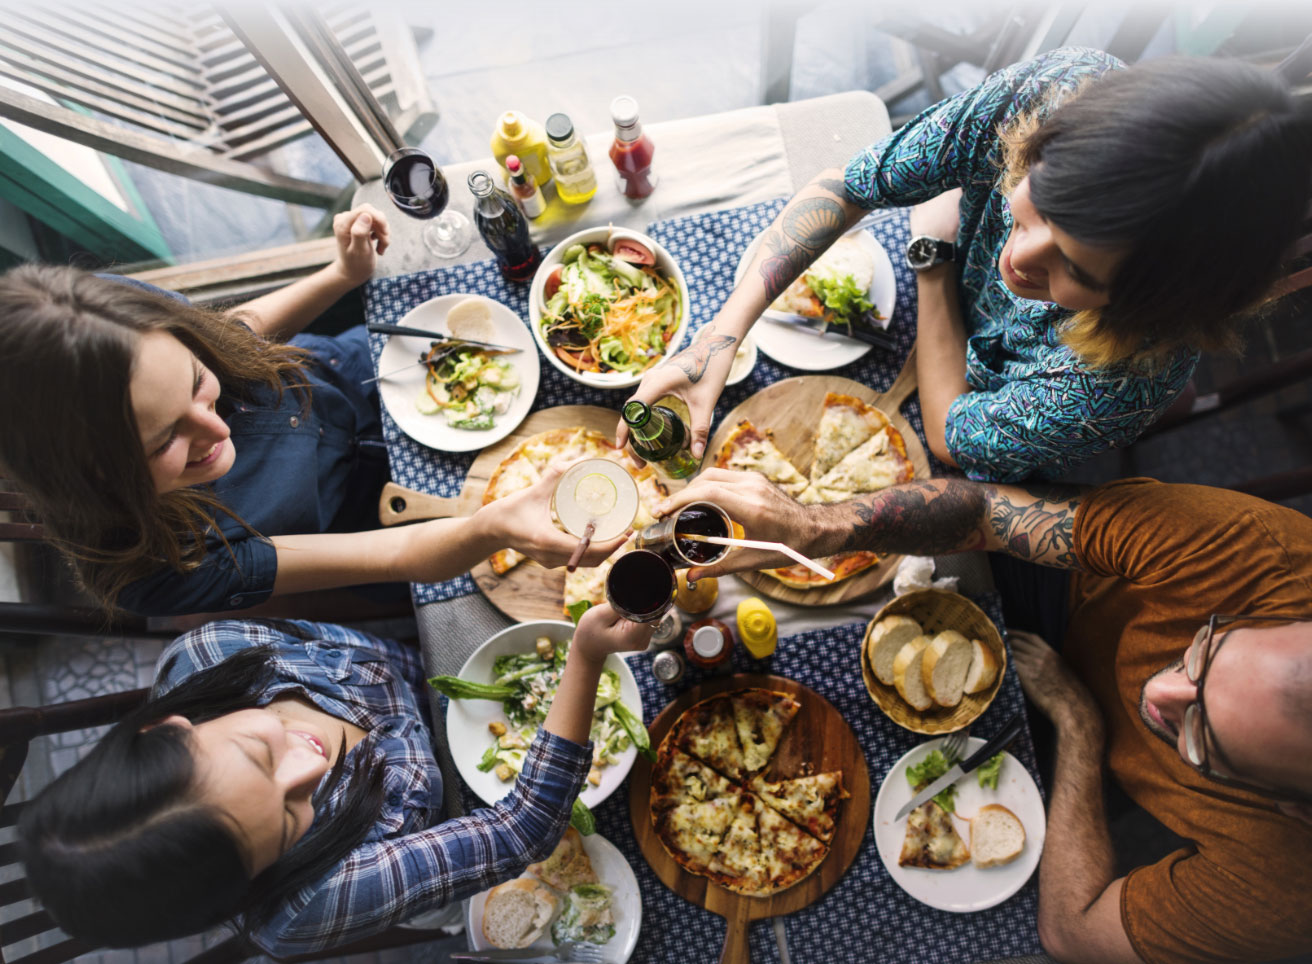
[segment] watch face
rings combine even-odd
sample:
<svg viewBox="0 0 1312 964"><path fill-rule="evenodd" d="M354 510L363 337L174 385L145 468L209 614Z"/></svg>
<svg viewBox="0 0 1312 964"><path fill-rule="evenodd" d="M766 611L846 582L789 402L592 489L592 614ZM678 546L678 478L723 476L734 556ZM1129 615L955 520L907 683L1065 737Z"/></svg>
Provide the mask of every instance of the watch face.
<svg viewBox="0 0 1312 964"><path fill-rule="evenodd" d="M934 262L937 251L937 243L935 239L927 236L921 236L911 240L908 245L906 255L909 265L914 269L930 267Z"/></svg>

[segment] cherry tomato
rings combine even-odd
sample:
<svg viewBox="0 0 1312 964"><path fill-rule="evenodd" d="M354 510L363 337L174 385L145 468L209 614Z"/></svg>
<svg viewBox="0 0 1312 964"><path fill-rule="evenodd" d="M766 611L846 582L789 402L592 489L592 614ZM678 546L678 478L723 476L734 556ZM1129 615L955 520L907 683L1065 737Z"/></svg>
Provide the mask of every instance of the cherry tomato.
<svg viewBox="0 0 1312 964"><path fill-rule="evenodd" d="M562 280L563 264L555 268L547 278L544 283L543 294L545 300L552 298L561 285Z"/></svg>
<svg viewBox="0 0 1312 964"><path fill-rule="evenodd" d="M654 265L655 259L653 252L644 245L634 240L626 238L618 238L613 241L611 254L629 263L639 265Z"/></svg>

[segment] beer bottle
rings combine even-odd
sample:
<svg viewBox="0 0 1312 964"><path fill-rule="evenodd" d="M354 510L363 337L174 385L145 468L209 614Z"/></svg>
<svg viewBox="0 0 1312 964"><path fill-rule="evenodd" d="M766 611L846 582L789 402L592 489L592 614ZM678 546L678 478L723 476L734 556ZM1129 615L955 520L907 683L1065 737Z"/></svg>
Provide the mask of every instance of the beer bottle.
<svg viewBox="0 0 1312 964"><path fill-rule="evenodd" d="M695 473L701 465L691 452L690 433L684 421L671 409L659 404L650 406L636 399L625 403L622 414L629 428L630 446L639 457L656 466L669 477L677 479L685 478Z"/></svg>

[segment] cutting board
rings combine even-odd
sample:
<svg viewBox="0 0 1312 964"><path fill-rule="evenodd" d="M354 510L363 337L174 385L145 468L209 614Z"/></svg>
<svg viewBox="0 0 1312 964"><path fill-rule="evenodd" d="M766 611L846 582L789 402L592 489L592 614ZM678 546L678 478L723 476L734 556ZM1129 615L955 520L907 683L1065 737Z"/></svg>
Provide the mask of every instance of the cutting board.
<svg viewBox="0 0 1312 964"><path fill-rule="evenodd" d="M490 476L503 459L527 438L549 430L580 426L600 433L613 443L614 430L620 419L620 412L596 406L572 405L544 409L531 413L509 436L479 453L474 460L458 495L451 497L430 495L390 483L385 486L380 498L379 515L382 525L387 526L427 519L470 515L480 507ZM485 559L470 570L475 583L493 605L514 621L528 621L565 618L562 608L565 572L563 568L547 569L530 560L522 562L504 575L495 574ZM684 482L662 478L661 482L672 491L682 488Z"/></svg>
<svg viewBox="0 0 1312 964"><path fill-rule="evenodd" d="M792 887L768 897L753 897L735 893L681 868L668 853L653 830L650 814L651 763L639 755L631 772L630 809L632 825L641 852L660 880L679 896L726 919L726 935L719 959L722 964L749 964L748 922L793 913L813 903L837 883L854 859L864 839L871 814L870 779L864 755L850 726L827 700L801 683L774 675L740 674L712 679L687 690L665 707L649 727L653 748L659 745L682 713L692 705L719 692L747 687L759 687L787 692L802 704L765 774L770 780L841 768L850 797L842 802L830 851L815 873Z"/></svg>
<svg viewBox="0 0 1312 964"><path fill-rule="evenodd" d="M847 394L880 408L902 435L917 479L929 479L930 471L927 455L916 432L898 409L916 387L914 346L902 369L889 389L881 394L851 379L828 375L799 376L779 381L744 400L722 419L707 448L707 465L713 464L714 457L740 419L749 419L759 430L771 429L775 443L804 477L808 475L813 458L814 438L826 393ZM821 606L841 603L871 595L892 578L902 556L890 555L858 575L828 587L806 590L792 588L761 572L740 572L739 576L764 596L804 606Z"/></svg>

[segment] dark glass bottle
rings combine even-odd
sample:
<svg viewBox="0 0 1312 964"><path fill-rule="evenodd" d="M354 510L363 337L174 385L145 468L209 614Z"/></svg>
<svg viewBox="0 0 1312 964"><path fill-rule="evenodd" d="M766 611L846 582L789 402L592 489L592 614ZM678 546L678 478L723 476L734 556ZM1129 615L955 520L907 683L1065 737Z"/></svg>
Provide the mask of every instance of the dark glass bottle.
<svg viewBox="0 0 1312 964"><path fill-rule="evenodd" d="M623 408L623 418L629 427L630 445L638 456L656 466L671 478L679 479L688 477L697 471L700 463L692 454L690 444L690 433L682 419L672 410L662 405L649 406L639 400L630 400Z"/></svg>
<svg viewBox="0 0 1312 964"><path fill-rule="evenodd" d="M509 281L526 282L531 280L542 259L540 248L530 239L528 222L510 195L496 187L487 173L481 170L470 173L467 183L475 198L474 221L485 242L497 258L502 275Z"/></svg>

